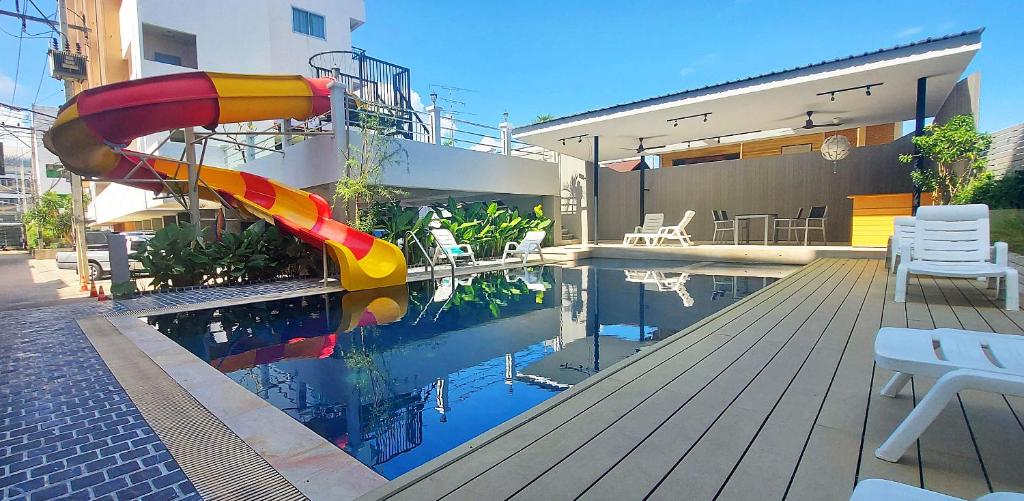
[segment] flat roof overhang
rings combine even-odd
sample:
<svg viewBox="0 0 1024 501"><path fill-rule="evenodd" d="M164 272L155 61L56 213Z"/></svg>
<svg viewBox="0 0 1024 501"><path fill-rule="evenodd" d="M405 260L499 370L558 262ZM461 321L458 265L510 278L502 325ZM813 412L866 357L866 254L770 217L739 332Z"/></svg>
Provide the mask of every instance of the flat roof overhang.
<svg viewBox="0 0 1024 501"><path fill-rule="evenodd" d="M899 122L915 119L918 78L927 77L926 116L935 115L981 46L982 29L850 57L586 112L515 129L512 134L520 141L579 158L593 158L592 136L600 136L600 162L636 156L637 139L644 136L647 146L664 145L668 147L646 150L647 155L771 137L825 132L869 125ZM802 129L808 111L813 111L815 124L829 124L836 118L842 127ZM873 84L870 97L863 88L836 93L833 101L829 92L863 86ZM674 126L672 118L698 116L681 120Z"/></svg>

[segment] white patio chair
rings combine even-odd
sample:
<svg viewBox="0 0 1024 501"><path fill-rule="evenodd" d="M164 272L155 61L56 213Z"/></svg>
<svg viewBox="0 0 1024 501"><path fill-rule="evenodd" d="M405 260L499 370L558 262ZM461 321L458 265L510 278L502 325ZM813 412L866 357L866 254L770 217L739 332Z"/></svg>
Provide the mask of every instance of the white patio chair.
<svg viewBox="0 0 1024 501"><path fill-rule="evenodd" d="M540 256L542 264L545 260L541 249L542 242L546 236L546 232L541 230L527 232L525 236L521 242L506 242L502 256L502 264L505 264L507 258L518 256L521 258L523 265L527 262L529 254L536 253Z"/></svg>
<svg viewBox="0 0 1024 501"><path fill-rule="evenodd" d="M895 301L899 303L905 302L909 274L967 278L986 277L995 278L996 298L999 294L1000 279L1006 277L1006 310L1019 311L1019 287L1017 270L1008 265L1008 248L1006 243L998 242L994 245L994 262L990 261L993 253L989 244L989 227L988 206L981 204L968 205L920 207L917 212L913 245L901 240L901 256L911 256L897 266Z"/></svg>
<svg viewBox="0 0 1024 501"><path fill-rule="evenodd" d="M533 269L525 267L521 268L505 269L505 277L507 281L512 282L520 281L524 283L528 290L539 292L545 291L550 287L543 280L543 265Z"/></svg>
<svg viewBox="0 0 1024 501"><path fill-rule="evenodd" d="M473 265L476 265L475 255L471 246L467 244L459 244L449 230L442 228L434 228L430 230L436 244L432 258L433 262L436 264L440 262L442 258L450 260L456 267L458 259L469 259Z"/></svg>
<svg viewBox="0 0 1024 501"><path fill-rule="evenodd" d="M803 230L804 234L804 246L808 245L809 241L809 233L813 231L820 231L823 244L828 245L826 234L825 226L827 219L827 206L815 206L810 209L807 217L790 228L796 231Z"/></svg>
<svg viewBox="0 0 1024 501"><path fill-rule="evenodd" d="M967 501L961 498L951 496L888 480L876 479L866 479L859 481L849 501ZM1005 492L995 492L978 497L975 501L1024 501L1024 494Z"/></svg>
<svg viewBox="0 0 1024 501"><path fill-rule="evenodd" d="M900 216L894 218L894 232L891 240L890 267L890 273L894 273L896 268L897 260L901 260L907 257L901 255L904 244L908 244L912 248L916 226L916 219L912 216Z"/></svg>
<svg viewBox="0 0 1024 501"><path fill-rule="evenodd" d="M678 224L674 226L661 227L658 231L659 236L655 243L658 245L662 244L667 240L677 240L683 247L692 245L692 241L690 236L686 231L686 227L691 221L695 215L695 211L691 210L687 210Z"/></svg>
<svg viewBox="0 0 1024 501"><path fill-rule="evenodd" d="M737 230L735 220L729 218L728 213L723 210L713 210L714 231L713 238L713 242L719 241L719 234L729 235L730 232L734 234Z"/></svg>
<svg viewBox="0 0 1024 501"><path fill-rule="evenodd" d="M895 397L914 375L939 378L932 388L890 436L875 452L877 458L896 463L904 453L919 437L958 392L971 389L1024 397L1024 336L978 332L955 329L925 330L887 327L879 330L875 340L875 361L878 366L896 372L881 391L882 396Z"/></svg>
<svg viewBox="0 0 1024 501"><path fill-rule="evenodd" d="M779 231L785 231L787 236L785 241L789 242L793 241L793 232L797 230L800 226L805 225L803 214L805 209L801 206L794 217L790 218L773 218L773 236L777 239Z"/></svg>
<svg viewBox="0 0 1024 501"><path fill-rule="evenodd" d="M643 225L635 227L634 232L625 234L623 240L623 245L630 245L637 244L643 241L646 246L653 246L656 241L659 237L659 232L662 227L664 220L664 213L652 213L645 215Z"/></svg>

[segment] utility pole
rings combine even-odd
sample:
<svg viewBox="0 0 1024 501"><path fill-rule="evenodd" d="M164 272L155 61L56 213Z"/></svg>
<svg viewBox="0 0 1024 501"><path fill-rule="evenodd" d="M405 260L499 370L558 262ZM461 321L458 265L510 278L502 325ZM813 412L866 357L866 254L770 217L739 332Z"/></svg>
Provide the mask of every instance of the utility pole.
<svg viewBox="0 0 1024 501"><path fill-rule="evenodd" d="M84 190L82 177L72 172L70 178L72 202L72 228L77 260L77 268L82 291L88 290L89 268L86 255L87 245L85 234L85 223ZM67 42L69 26L66 0L57 0L58 14L60 22L60 33L63 41ZM72 80L64 79L65 91L65 102L70 101L75 95Z"/></svg>
<svg viewBox="0 0 1024 501"><path fill-rule="evenodd" d="M199 166L196 159L195 148L195 137L194 130L190 127L184 129L185 147L185 156L188 167L188 211L191 224L195 225L197 237L202 235L201 231L200 212L200 205L198 193Z"/></svg>

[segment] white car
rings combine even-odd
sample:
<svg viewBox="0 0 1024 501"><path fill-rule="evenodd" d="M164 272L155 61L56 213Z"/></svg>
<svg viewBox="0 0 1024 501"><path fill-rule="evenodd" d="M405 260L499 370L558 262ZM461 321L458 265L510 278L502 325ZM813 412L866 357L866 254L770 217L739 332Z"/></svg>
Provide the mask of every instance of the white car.
<svg viewBox="0 0 1024 501"><path fill-rule="evenodd" d="M86 232L87 251L86 256L89 268L89 277L93 280L97 280L108 274L110 270L109 253L107 242L107 236L110 232ZM127 242L129 255L141 249L145 241L149 240L154 235L149 232L123 232ZM77 255L75 251L57 252L56 259L58 268L77 270ZM141 269L141 265L138 261L130 260L129 265L132 270Z"/></svg>

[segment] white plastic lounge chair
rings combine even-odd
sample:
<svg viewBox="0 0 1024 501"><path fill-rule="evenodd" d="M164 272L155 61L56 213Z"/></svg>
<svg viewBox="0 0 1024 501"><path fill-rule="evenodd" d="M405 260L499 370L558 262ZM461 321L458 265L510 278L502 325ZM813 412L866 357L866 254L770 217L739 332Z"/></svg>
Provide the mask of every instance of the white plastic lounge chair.
<svg viewBox="0 0 1024 501"><path fill-rule="evenodd" d="M953 329L926 330L886 327L877 332L875 343L875 361L878 366L896 372L881 391L882 396L895 397L914 375L939 378L937 382L891 435L875 452L876 457L888 461L897 462L909 446L913 444L949 402L960 391L971 389L1020 396L1024 396L1024 336L978 332Z"/></svg>
<svg viewBox="0 0 1024 501"><path fill-rule="evenodd" d="M449 230L442 228L435 228L430 230L436 244L432 259L435 264L439 263L442 258L450 260L454 266L459 259L469 259L473 265L476 265L475 255L471 246L467 244L459 244Z"/></svg>
<svg viewBox="0 0 1024 501"><path fill-rule="evenodd" d="M528 290L537 292L546 291L549 287L543 280L542 274L544 268L541 266L534 269L525 268L505 269L505 279L510 282L521 281L526 285Z"/></svg>
<svg viewBox="0 0 1024 501"><path fill-rule="evenodd" d="M866 479L858 483L849 501L966 501L966 500L888 480L876 479ZM996 492L981 496L975 501L1024 501L1024 494L1005 492Z"/></svg>
<svg viewBox="0 0 1024 501"><path fill-rule="evenodd" d="M529 254L536 253L540 256L542 264L544 261L544 257L541 248L542 243L546 235L546 231L538 230L536 231L528 231L521 242L506 242L502 256L502 264L505 264L507 258L518 256L521 258L523 265L527 262Z"/></svg>
<svg viewBox="0 0 1024 501"><path fill-rule="evenodd" d="M686 231L686 227L691 221L695 215L695 211L691 210L687 210L679 223L674 226L661 227L658 232L659 236L655 243L661 245L667 240L677 240L683 246L688 246L693 244L690 236Z"/></svg>
<svg viewBox="0 0 1024 501"><path fill-rule="evenodd" d="M683 272L677 276L669 277L664 272L649 270L624 270L626 281L636 283L642 283L648 288L661 292L671 291L676 293L683 302L684 307L693 307L694 301L685 287L686 282L689 280L689 274Z"/></svg>
<svg viewBox="0 0 1024 501"><path fill-rule="evenodd" d="M624 234L623 245L639 244L642 240L648 246L653 246L656 241L660 237L659 232L662 227L664 220L664 214L660 213L654 213L650 214L646 214L642 226L636 226L634 232Z"/></svg>
<svg viewBox="0 0 1024 501"><path fill-rule="evenodd" d="M992 253L989 242L989 225L988 206L981 204L968 205L920 207L917 214L913 244L901 240L901 256L911 258L900 263L897 269L895 299L899 303L905 302L909 274L967 278L984 277L995 278L996 297L999 295L1000 278L1006 277L1006 310L1019 310L1019 292L1018 273L1015 268L1008 266L1008 248L1005 242L997 242L994 246L994 262L990 261Z"/></svg>
<svg viewBox="0 0 1024 501"><path fill-rule="evenodd" d="M894 230L891 242L890 265L890 273L895 273L896 266L898 259L902 259L901 252L906 244L912 249L916 227L916 219L912 216L900 216L894 218Z"/></svg>

